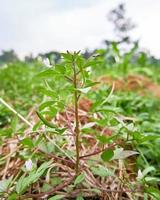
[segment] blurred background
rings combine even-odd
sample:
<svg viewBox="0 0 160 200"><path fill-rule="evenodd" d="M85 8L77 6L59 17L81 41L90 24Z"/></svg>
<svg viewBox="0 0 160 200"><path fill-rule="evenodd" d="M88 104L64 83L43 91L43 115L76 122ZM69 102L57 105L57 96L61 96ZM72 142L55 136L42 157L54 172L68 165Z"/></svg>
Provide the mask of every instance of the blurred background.
<svg viewBox="0 0 160 200"><path fill-rule="evenodd" d="M3 57L9 57L12 61L16 56L21 59L25 59L25 56L35 57L39 54L44 54L48 52L55 51L80 50L85 51L87 48L90 52L97 48L105 47L108 41L129 42L138 41L141 48L145 51L149 52L157 58L160 57L160 50L159 41L160 29L158 25L160 18L160 0L122 0L124 1L116 0L47 0L0 0L0 25L1 29L0 36L0 60L3 61Z"/></svg>

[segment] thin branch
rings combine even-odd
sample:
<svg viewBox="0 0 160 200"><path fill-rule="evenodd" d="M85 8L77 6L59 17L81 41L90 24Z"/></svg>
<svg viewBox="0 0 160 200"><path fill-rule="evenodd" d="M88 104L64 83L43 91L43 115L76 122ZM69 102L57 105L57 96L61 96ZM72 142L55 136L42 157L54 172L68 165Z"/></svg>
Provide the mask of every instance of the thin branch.
<svg viewBox="0 0 160 200"><path fill-rule="evenodd" d="M68 181L64 182L56 187L55 187L50 190L46 192L44 192L37 194L33 194L27 193L27 194L22 197L24 198L38 198L36 199L42 198L40 197L46 198L50 195L53 195L54 193L63 189L67 186L72 183L72 182L75 178L77 176L72 176L74 177L71 177Z"/></svg>
<svg viewBox="0 0 160 200"><path fill-rule="evenodd" d="M70 130L73 135L75 134L73 129L72 126L70 118L69 118L67 110L65 112L66 114L67 124Z"/></svg>
<svg viewBox="0 0 160 200"><path fill-rule="evenodd" d="M73 83L73 79L66 75L64 76L68 81Z"/></svg>
<svg viewBox="0 0 160 200"><path fill-rule="evenodd" d="M115 144L113 144L103 149L96 151L92 153L81 156L80 155L80 159L84 159L84 158L88 157L99 154L100 153L104 151L112 148L116 146L117 145L119 144L117 143Z"/></svg>
<svg viewBox="0 0 160 200"><path fill-rule="evenodd" d="M11 111L15 114L24 122L29 126L32 128L33 126L34 125L27 120L20 114L7 103L1 98L0 97L0 102L5 106Z"/></svg>
<svg viewBox="0 0 160 200"><path fill-rule="evenodd" d="M73 59L73 71L74 77L73 82L75 90L74 91L74 101L75 111L74 109L75 115L75 121L76 125L75 130L76 140L75 138L76 154L76 164L75 168L77 176L79 173L79 167L80 157L79 153L80 155L79 148L79 135L80 131L79 126L79 117L78 104L78 100L77 85L77 80L76 67Z"/></svg>

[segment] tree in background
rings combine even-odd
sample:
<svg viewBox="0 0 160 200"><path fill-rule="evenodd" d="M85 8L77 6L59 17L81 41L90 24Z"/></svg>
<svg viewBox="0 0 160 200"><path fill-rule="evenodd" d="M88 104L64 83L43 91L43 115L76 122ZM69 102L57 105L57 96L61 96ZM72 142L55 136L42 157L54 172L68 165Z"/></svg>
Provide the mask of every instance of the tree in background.
<svg viewBox="0 0 160 200"><path fill-rule="evenodd" d="M0 56L0 64L9 63L15 62L19 60L18 56L17 55L14 50L7 50L9 51L2 50L2 52Z"/></svg>
<svg viewBox="0 0 160 200"><path fill-rule="evenodd" d="M24 60L25 60L26 63L31 63L35 61L36 59L31 52L29 55L25 56Z"/></svg>
<svg viewBox="0 0 160 200"><path fill-rule="evenodd" d="M113 23L114 27L114 32L115 32L118 39L117 43L125 43L129 44L129 43L133 42L130 37L130 31L134 29L137 26L132 22L131 18L126 17L126 13L125 4L123 3L121 3L114 9L109 12L108 17L109 21ZM111 41L107 40L105 42L107 45L111 43Z"/></svg>
<svg viewBox="0 0 160 200"><path fill-rule="evenodd" d="M37 55L43 58L43 59L48 58L51 64L58 63L60 60L61 56L59 52L55 51L50 51L50 52L42 54L43 53Z"/></svg>

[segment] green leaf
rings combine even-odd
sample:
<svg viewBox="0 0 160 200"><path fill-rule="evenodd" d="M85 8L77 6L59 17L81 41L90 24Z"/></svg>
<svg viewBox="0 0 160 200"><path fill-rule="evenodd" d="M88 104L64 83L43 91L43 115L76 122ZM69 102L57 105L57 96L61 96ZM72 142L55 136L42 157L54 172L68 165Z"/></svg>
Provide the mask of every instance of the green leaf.
<svg viewBox="0 0 160 200"><path fill-rule="evenodd" d="M6 192L12 180L12 177L8 178L10 179L5 179L0 181L0 193Z"/></svg>
<svg viewBox="0 0 160 200"><path fill-rule="evenodd" d="M50 184L44 183L42 187L41 186L41 190L42 192L46 192L50 190L51 188L52 190L52 186Z"/></svg>
<svg viewBox="0 0 160 200"><path fill-rule="evenodd" d="M112 160L117 159L125 159L131 156L139 154L138 152L129 150L123 150L123 148L119 148L114 151L114 155L112 159Z"/></svg>
<svg viewBox="0 0 160 200"><path fill-rule="evenodd" d="M18 195L15 193L10 194L12 195L8 195L10 196L6 199L9 200L13 200L18 199Z"/></svg>
<svg viewBox="0 0 160 200"><path fill-rule="evenodd" d="M91 169L94 175L97 175L101 177L113 176L113 173L106 168L107 167L100 166L98 167L91 167Z"/></svg>
<svg viewBox="0 0 160 200"><path fill-rule="evenodd" d="M105 150L101 155L101 157L103 161L107 161L111 160L111 159L114 155L114 154L113 150Z"/></svg>
<svg viewBox="0 0 160 200"><path fill-rule="evenodd" d="M51 200L57 200L64 199L65 195L56 195L50 198L48 199Z"/></svg>
<svg viewBox="0 0 160 200"><path fill-rule="evenodd" d="M146 182L152 184L156 184L160 183L160 178L147 176L147 177L144 178Z"/></svg>
<svg viewBox="0 0 160 200"><path fill-rule="evenodd" d="M56 128L56 126L50 122L47 121L40 112L36 111L38 112L36 112L38 116L45 125L51 128Z"/></svg>
<svg viewBox="0 0 160 200"><path fill-rule="evenodd" d="M21 193L25 192L26 187L27 189L28 183L26 180L25 175L24 173L19 179L16 185L16 192L19 194L23 194Z"/></svg>
<svg viewBox="0 0 160 200"><path fill-rule="evenodd" d="M74 184L75 185L79 184L85 179L85 175L83 173L81 174L75 179Z"/></svg>
<svg viewBox="0 0 160 200"><path fill-rule="evenodd" d="M47 168L51 165L52 161L48 161L50 162L45 162L42 164L41 165L36 172L36 173L39 177L39 174L41 176Z"/></svg>
<svg viewBox="0 0 160 200"><path fill-rule="evenodd" d="M85 94L87 94L91 89L91 87L86 87L84 88L78 88L77 90Z"/></svg>
<svg viewBox="0 0 160 200"><path fill-rule="evenodd" d="M48 167L49 169L49 167L52 162L53 161L48 161L50 162L46 162L41 165L37 170L38 171L34 172L36 171L30 172L30 174L26 177L24 173L19 179L16 185L16 191L18 194L22 194L26 191L27 187L29 187L31 184L36 182L43 174Z"/></svg>
<svg viewBox="0 0 160 200"><path fill-rule="evenodd" d="M51 118L54 118L55 117L57 113L57 109L54 107L49 107L49 109L44 111L43 110L43 115L45 115Z"/></svg>
<svg viewBox="0 0 160 200"><path fill-rule="evenodd" d="M90 80L86 80L85 87L90 87L94 86L98 84L100 84L100 82L94 82Z"/></svg>
<svg viewBox="0 0 160 200"><path fill-rule="evenodd" d="M46 70L41 72L36 75L35 77L39 78L52 77L53 77L54 74L55 76L55 71L52 69L48 69Z"/></svg>
<svg viewBox="0 0 160 200"><path fill-rule="evenodd" d="M78 195L80 196L77 196L76 200L84 200L83 196L82 195Z"/></svg>
<svg viewBox="0 0 160 200"><path fill-rule="evenodd" d="M70 61L73 61L73 58L71 54L69 53L61 53L61 54L64 59L64 60L72 62Z"/></svg>
<svg viewBox="0 0 160 200"><path fill-rule="evenodd" d="M33 141L29 138L24 138L26 139L21 140L21 144L22 144L31 148L34 147Z"/></svg>
<svg viewBox="0 0 160 200"><path fill-rule="evenodd" d="M160 139L160 136L158 135L149 135L147 136L143 136L145 137L141 138L140 142L144 142L149 141Z"/></svg>
<svg viewBox="0 0 160 200"><path fill-rule="evenodd" d="M110 142L111 139L112 141L113 137L114 136L109 137L108 135L108 137L104 135L98 135L97 138L101 143L106 144Z"/></svg>
<svg viewBox="0 0 160 200"><path fill-rule="evenodd" d="M18 123L18 117L16 116L12 119L11 123L11 127L13 132L16 132Z"/></svg>
<svg viewBox="0 0 160 200"><path fill-rule="evenodd" d="M52 90L48 90L44 88L40 87L38 89L41 93L45 95L53 98L56 99L58 95Z"/></svg>
<svg viewBox="0 0 160 200"><path fill-rule="evenodd" d="M64 65L60 64L56 64L55 66L55 70L60 73L63 74L66 72L66 69Z"/></svg>
<svg viewBox="0 0 160 200"><path fill-rule="evenodd" d="M104 107L97 110L95 111L98 112L111 112L117 114L121 112L122 111L121 108L114 107L108 106L104 106Z"/></svg>
<svg viewBox="0 0 160 200"><path fill-rule="evenodd" d="M57 176L58 177L56 177L51 178L50 182L51 180L51 185L56 186L60 184L61 182L62 184L62 179L61 178Z"/></svg>
<svg viewBox="0 0 160 200"><path fill-rule="evenodd" d="M151 166L150 166L146 168L145 168L142 173L143 177L144 177L149 173L153 171L156 171L155 167Z"/></svg>
<svg viewBox="0 0 160 200"><path fill-rule="evenodd" d="M32 130L35 131L39 128L40 128L41 124L42 126L42 121L39 121L35 124L34 125Z"/></svg>
<svg viewBox="0 0 160 200"><path fill-rule="evenodd" d="M47 142L41 141L38 145L38 146L42 151L46 153L50 153L54 152L55 148L55 147L51 142Z"/></svg>
<svg viewBox="0 0 160 200"><path fill-rule="evenodd" d="M157 189L153 187L148 187L150 188L146 188L145 191L145 192L149 194L156 199L153 200L157 199L155 200L159 200L160 195L160 191Z"/></svg>
<svg viewBox="0 0 160 200"><path fill-rule="evenodd" d="M53 106L56 101L47 101L43 103L39 106L39 110L41 111L47 107Z"/></svg>
<svg viewBox="0 0 160 200"><path fill-rule="evenodd" d="M86 68L87 67L91 67L95 66L100 63L101 62L99 62L95 60L89 60L85 63L84 67Z"/></svg>
<svg viewBox="0 0 160 200"><path fill-rule="evenodd" d="M118 47L118 43L114 42L112 42L112 47L114 51L119 58L121 58L120 51Z"/></svg>
<svg viewBox="0 0 160 200"><path fill-rule="evenodd" d="M153 166L150 166L146 167L143 171L142 173L140 169L140 175L138 174L137 180L141 180L144 179L145 176L149 173L153 171L157 171L156 170Z"/></svg>

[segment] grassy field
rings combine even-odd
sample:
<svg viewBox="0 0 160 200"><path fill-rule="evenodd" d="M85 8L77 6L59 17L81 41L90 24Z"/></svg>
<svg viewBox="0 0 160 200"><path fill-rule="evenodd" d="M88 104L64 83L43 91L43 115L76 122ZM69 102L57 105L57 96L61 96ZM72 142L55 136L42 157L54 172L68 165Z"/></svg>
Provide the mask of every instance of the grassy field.
<svg viewBox="0 0 160 200"><path fill-rule="evenodd" d="M142 200L160 200L160 194L160 90L160 64L144 53L136 54L135 49L123 54L114 45L109 53L104 49L99 50L87 60L77 52L72 54L68 53L62 54L62 59L55 65L48 67L36 59L31 63L25 63L21 61L2 65L0 69L0 153L0 198L9 200L22 199L47 199L51 200L68 199L82 200L87 199L98 199L121 200L125 199Z"/></svg>

